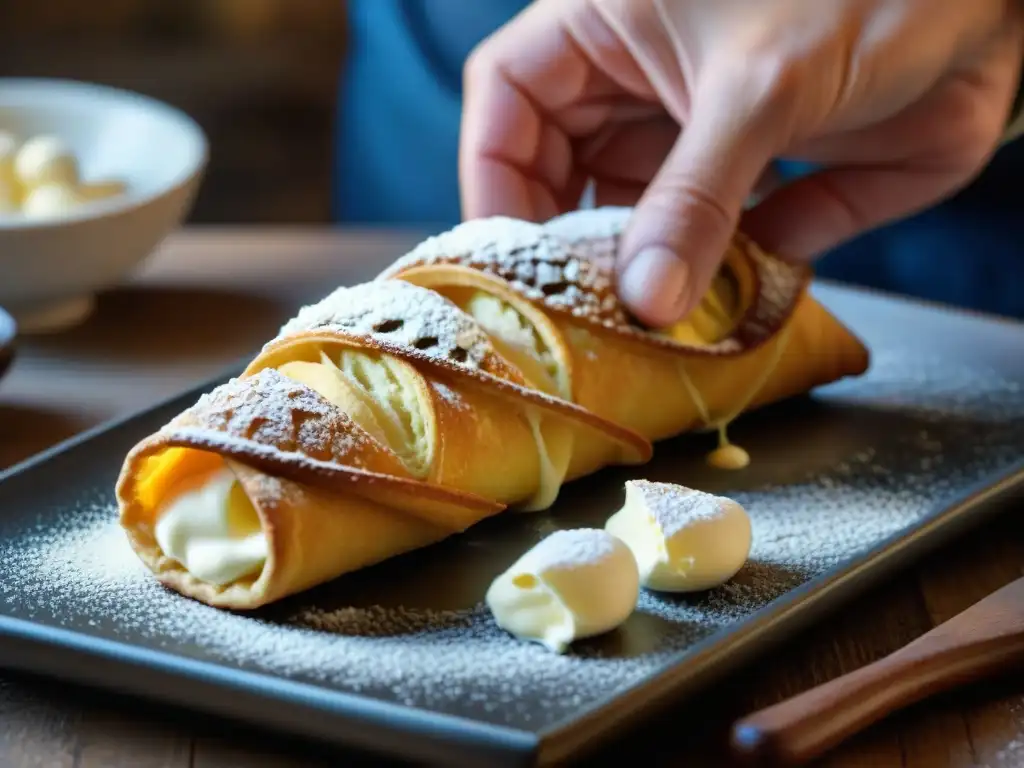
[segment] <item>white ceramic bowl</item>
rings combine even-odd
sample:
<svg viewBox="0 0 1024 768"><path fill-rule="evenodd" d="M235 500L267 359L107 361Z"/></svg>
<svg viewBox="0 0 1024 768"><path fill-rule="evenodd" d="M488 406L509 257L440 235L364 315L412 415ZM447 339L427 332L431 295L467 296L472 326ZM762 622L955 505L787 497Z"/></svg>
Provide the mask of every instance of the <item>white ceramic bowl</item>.
<svg viewBox="0 0 1024 768"><path fill-rule="evenodd" d="M0 130L12 133L22 140L44 133L59 136L75 153L83 180L118 179L127 186L125 194L84 204L59 218L31 219L20 213L0 214L0 305L12 314L23 333L51 331L79 323L91 312L96 292L118 285L153 252L157 245L184 220L193 202L206 167L209 143L200 127L181 111L148 97L114 88L66 80L0 78Z"/></svg>

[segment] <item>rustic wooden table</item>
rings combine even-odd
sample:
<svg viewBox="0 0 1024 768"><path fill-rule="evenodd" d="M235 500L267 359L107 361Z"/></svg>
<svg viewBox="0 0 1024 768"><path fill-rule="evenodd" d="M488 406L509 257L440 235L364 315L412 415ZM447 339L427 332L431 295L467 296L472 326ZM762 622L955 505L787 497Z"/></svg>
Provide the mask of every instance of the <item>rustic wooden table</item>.
<svg viewBox="0 0 1024 768"><path fill-rule="evenodd" d="M320 297L337 284L367 278L415 241L414 235L362 235L323 229L194 229L174 236L129 286L101 297L96 314L82 327L60 335L22 340L12 372L0 382L0 469L95 424L143 408L212 377L255 350L302 304ZM792 694L888 653L1023 573L1024 527L1014 524L1012 512L941 551L829 619L637 733L631 733L604 751L600 763L703 766L728 765L721 753L726 728L734 717ZM379 764L369 759L324 752L211 718L147 705L55 682L10 675L0 677L0 765L195 768L351 765ZM873 728L833 752L821 765L851 767L1024 766L1024 677L1009 677L919 705Z"/></svg>

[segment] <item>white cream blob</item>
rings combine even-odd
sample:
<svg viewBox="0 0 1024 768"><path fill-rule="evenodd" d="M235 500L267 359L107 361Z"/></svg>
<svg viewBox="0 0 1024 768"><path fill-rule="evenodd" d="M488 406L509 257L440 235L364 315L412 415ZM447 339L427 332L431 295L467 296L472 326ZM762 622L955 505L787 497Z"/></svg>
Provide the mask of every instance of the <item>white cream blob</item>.
<svg viewBox="0 0 1024 768"><path fill-rule="evenodd" d="M74 154L61 138L53 135L41 134L29 139L19 148L14 159L14 171L22 184L29 188L50 184L59 184L74 188L79 184L79 173L78 162Z"/></svg>
<svg viewBox="0 0 1024 768"><path fill-rule="evenodd" d="M62 216L74 210L81 202L74 188L62 183L47 183L31 189L26 195L21 208L23 214L32 218L46 218Z"/></svg>
<svg viewBox="0 0 1024 768"><path fill-rule="evenodd" d="M162 510L155 527L155 538L162 551L178 562L197 579L219 587L260 572L268 556L267 540L255 511L231 470L225 467L212 475L202 484L177 496Z"/></svg>
<svg viewBox="0 0 1024 768"><path fill-rule="evenodd" d="M519 507L519 511L528 512L548 509L556 500L560 492L569 468L574 445L574 435L569 425L551 418L547 419L541 414L528 407L526 414L538 451L539 467L538 488L534 496L526 501Z"/></svg>
<svg viewBox="0 0 1024 768"><path fill-rule="evenodd" d="M706 590L721 585L733 577L745 565L751 546L752 532L750 519L741 505L730 499L701 492L678 485L641 481L627 481L625 504L606 523L605 530L625 543L633 553L639 568L641 585L649 589L672 592L689 592Z"/></svg>
<svg viewBox="0 0 1024 768"><path fill-rule="evenodd" d="M629 549L619 540L600 529L575 529L555 532L538 543L495 579L486 593L486 602L498 626L520 639L539 643L556 652L564 652L573 641L605 633L621 625L634 611L639 594L639 575L636 562Z"/></svg>
<svg viewBox="0 0 1024 768"><path fill-rule="evenodd" d="M61 137L51 134L41 134L29 137L23 143L12 133L0 130L0 214L19 214L35 220L59 219L85 204L106 200L126 194L127 185L119 179L108 178L89 181L81 178L79 161L70 147Z"/></svg>

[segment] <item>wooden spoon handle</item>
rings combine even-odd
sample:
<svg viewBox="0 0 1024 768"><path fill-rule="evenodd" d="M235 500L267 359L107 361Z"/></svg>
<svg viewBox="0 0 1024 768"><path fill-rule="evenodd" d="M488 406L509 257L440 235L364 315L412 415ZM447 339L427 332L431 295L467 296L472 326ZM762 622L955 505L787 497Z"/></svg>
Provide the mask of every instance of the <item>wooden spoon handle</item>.
<svg viewBox="0 0 1024 768"><path fill-rule="evenodd" d="M1024 639L1017 637L996 637L968 645L950 644L947 638L935 638L935 642L915 642L887 657L746 717L734 724L731 741L733 753L743 763L762 766L794 766L815 758L857 732L897 710L939 692L1001 670L1024 654Z"/></svg>

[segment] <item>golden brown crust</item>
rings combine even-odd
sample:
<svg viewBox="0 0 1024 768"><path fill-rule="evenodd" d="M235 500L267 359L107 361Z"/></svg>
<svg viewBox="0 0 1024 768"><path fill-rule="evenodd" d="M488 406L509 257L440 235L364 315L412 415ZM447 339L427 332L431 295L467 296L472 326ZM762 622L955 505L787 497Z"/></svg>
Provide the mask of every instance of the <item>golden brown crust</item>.
<svg viewBox="0 0 1024 768"><path fill-rule="evenodd" d="M407 514L424 515L428 521L437 524L436 505L450 505L461 510L448 516L452 521L465 518L464 509L476 517L501 511L505 506L479 496L412 479L393 455L343 413L311 389L269 368L245 379L235 379L213 390L159 431L140 442L128 455L128 465L119 482L119 494L126 493L124 484L137 476L138 462L167 448L180 447L209 452L252 468L267 475L331 492L353 493L372 500L387 498Z"/></svg>
<svg viewBox="0 0 1024 768"><path fill-rule="evenodd" d="M554 315L566 317L597 332L613 334L637 343L677 352L684 356L733 356L747 353L774 337L793 313L813 274L808 267L790 264L763 252L754 242L741 233L736 233L723 263L740 279L747 309L729 336L708 345L693 345L645 330L631 315L616 295L613 267L606 259L591 258L586 239L574 242L551 233L549 226L510 221L505 227L478 228L463 226L429 239L384 270L376 279L382 281L406 277L412 279L440 265L458 266L496 277L531 303ZM616 239L624 223L613 219L606 236Z"/></svg>
<svg viewBox="0 0 1024 768"><path fill-rule="evenodd" d="M143 509L129 491L122 495L122 521L133 549L162 585L211 606L232 610L252 610L313 587L339 575L335 565L340 560L353 570L446 538L452 531L395 511L385 499L379 503L356 496L331 493L267 474L228 460L228 466L235 473L258 514L270 546L264 568L255 579L219 586L197 579L174 560L162 554L155 540L151 523L140 519Z"/></svg>
<svg viewBox="0 0 1024 768"><path fill-rule="evenodd" d="M217 387L171 421L161 432L169 444L180 443L200 447L205 443L218 452L236 455L240 460L249 455L254 460L269 452L321 464L333 465L402 477L409 475L387 449L351 419L347 413L334 407L313 389L272 369L261 371L248 379L235 378Z"/></svg>
<svg viewBox="0 0 1024 768"><path fill-rule="evenodd" d="M296 358L297 350L305 345L334 344L387 353L447 380L464 385L474 382L491 393L508 398L518 406L531 405L553 416L572 421L593 432L593 439L612 440L621 446L621 463L640 464L650 460L654 450L650 442L630 429L604 419L572 402L529 388L518 371L504 362L475 320L447 299L432 291L400 280L369 283L338 289L323 301L308 308L284 328L277 338L268 343L241 375L246 377Z"/></svg>
<svg viewBox="0 0 1024 768"><path fill-rule="evenodd" d="M564 387L572 378L572 354L558 329L557 322L546 313L543 306L531 301L515 290L504 280L494 274L456 264L437 263L427 267L414 267L400 273L401 280L444 294L445 289L457 288L480 289L510 305L532 325L543 343L551 353L563 379L557 383ZM571 399L571 393L567 392L562 395L564 399Z"/></svg>
<svg viewBox="0 0 1024 768"><path fill-rule="evenodd" d="M121 523L135 552L162 584L212 606L240 610L256 608L336 576L329 566L337 561L327 547L350 548L350 567L363 567L407 549L438 541L504 509L505 505L478 495L412 479L397 459L342 412L311 389L272 370L264 370L249 378L231 380L210 392L160 430L139 443L127 455L116 487ZM146 463L172 449L188 449L191 461L211 467L222 460L236 474L258 516L270 548L262 572L254 579L221 587L199 580L160 550L155 537L154 506L145 502L139 484L147 475ZM345 543L361 533L363 541ZM376 532L380 541L364 541Z"/></svg>
<svg viewBox="0 0 1024 768"><path fill-rule="evenodd" d="M542 226L502 218L470 223L426 241L370 283L338 290L297 314L235 380L222 385L128 452L117 487L123 525L136 552L163 584L214 606L251 609L403 552L438 541L520 501L540 484L536 415L574 431L567 480L613 463L645 463L653 453L652 442L701 425L700 410L682 383L696 385L716 418L757 407L867 369L868 350L807 293L810 272L763 253L745 237L737 234L726 260L745 310L726 337L705 346L687 344L638 326L615 297L612 261L626 218L621 210L562 217ZM158 549L153 531L162 488L143 487L151 458L180 457L183 450L193 464L180 471L200 476L204 461L225 463L235 473L257 513L271 548L265 566L255 579L221 588L199 581ZM428 455L423 479L414 478L400 456L313 389L275 370L286 362L317 362L333 346L392 356L414 371ZM484 289L515 307L536 329L560 370L559 397L533 388L523 374L532 362L506 360L477 320L441 293L452 285ZM499 472L503 453L481 457L479 441L517 454L516 471ZM781 362L774 354L786 337Z"/></svg>

